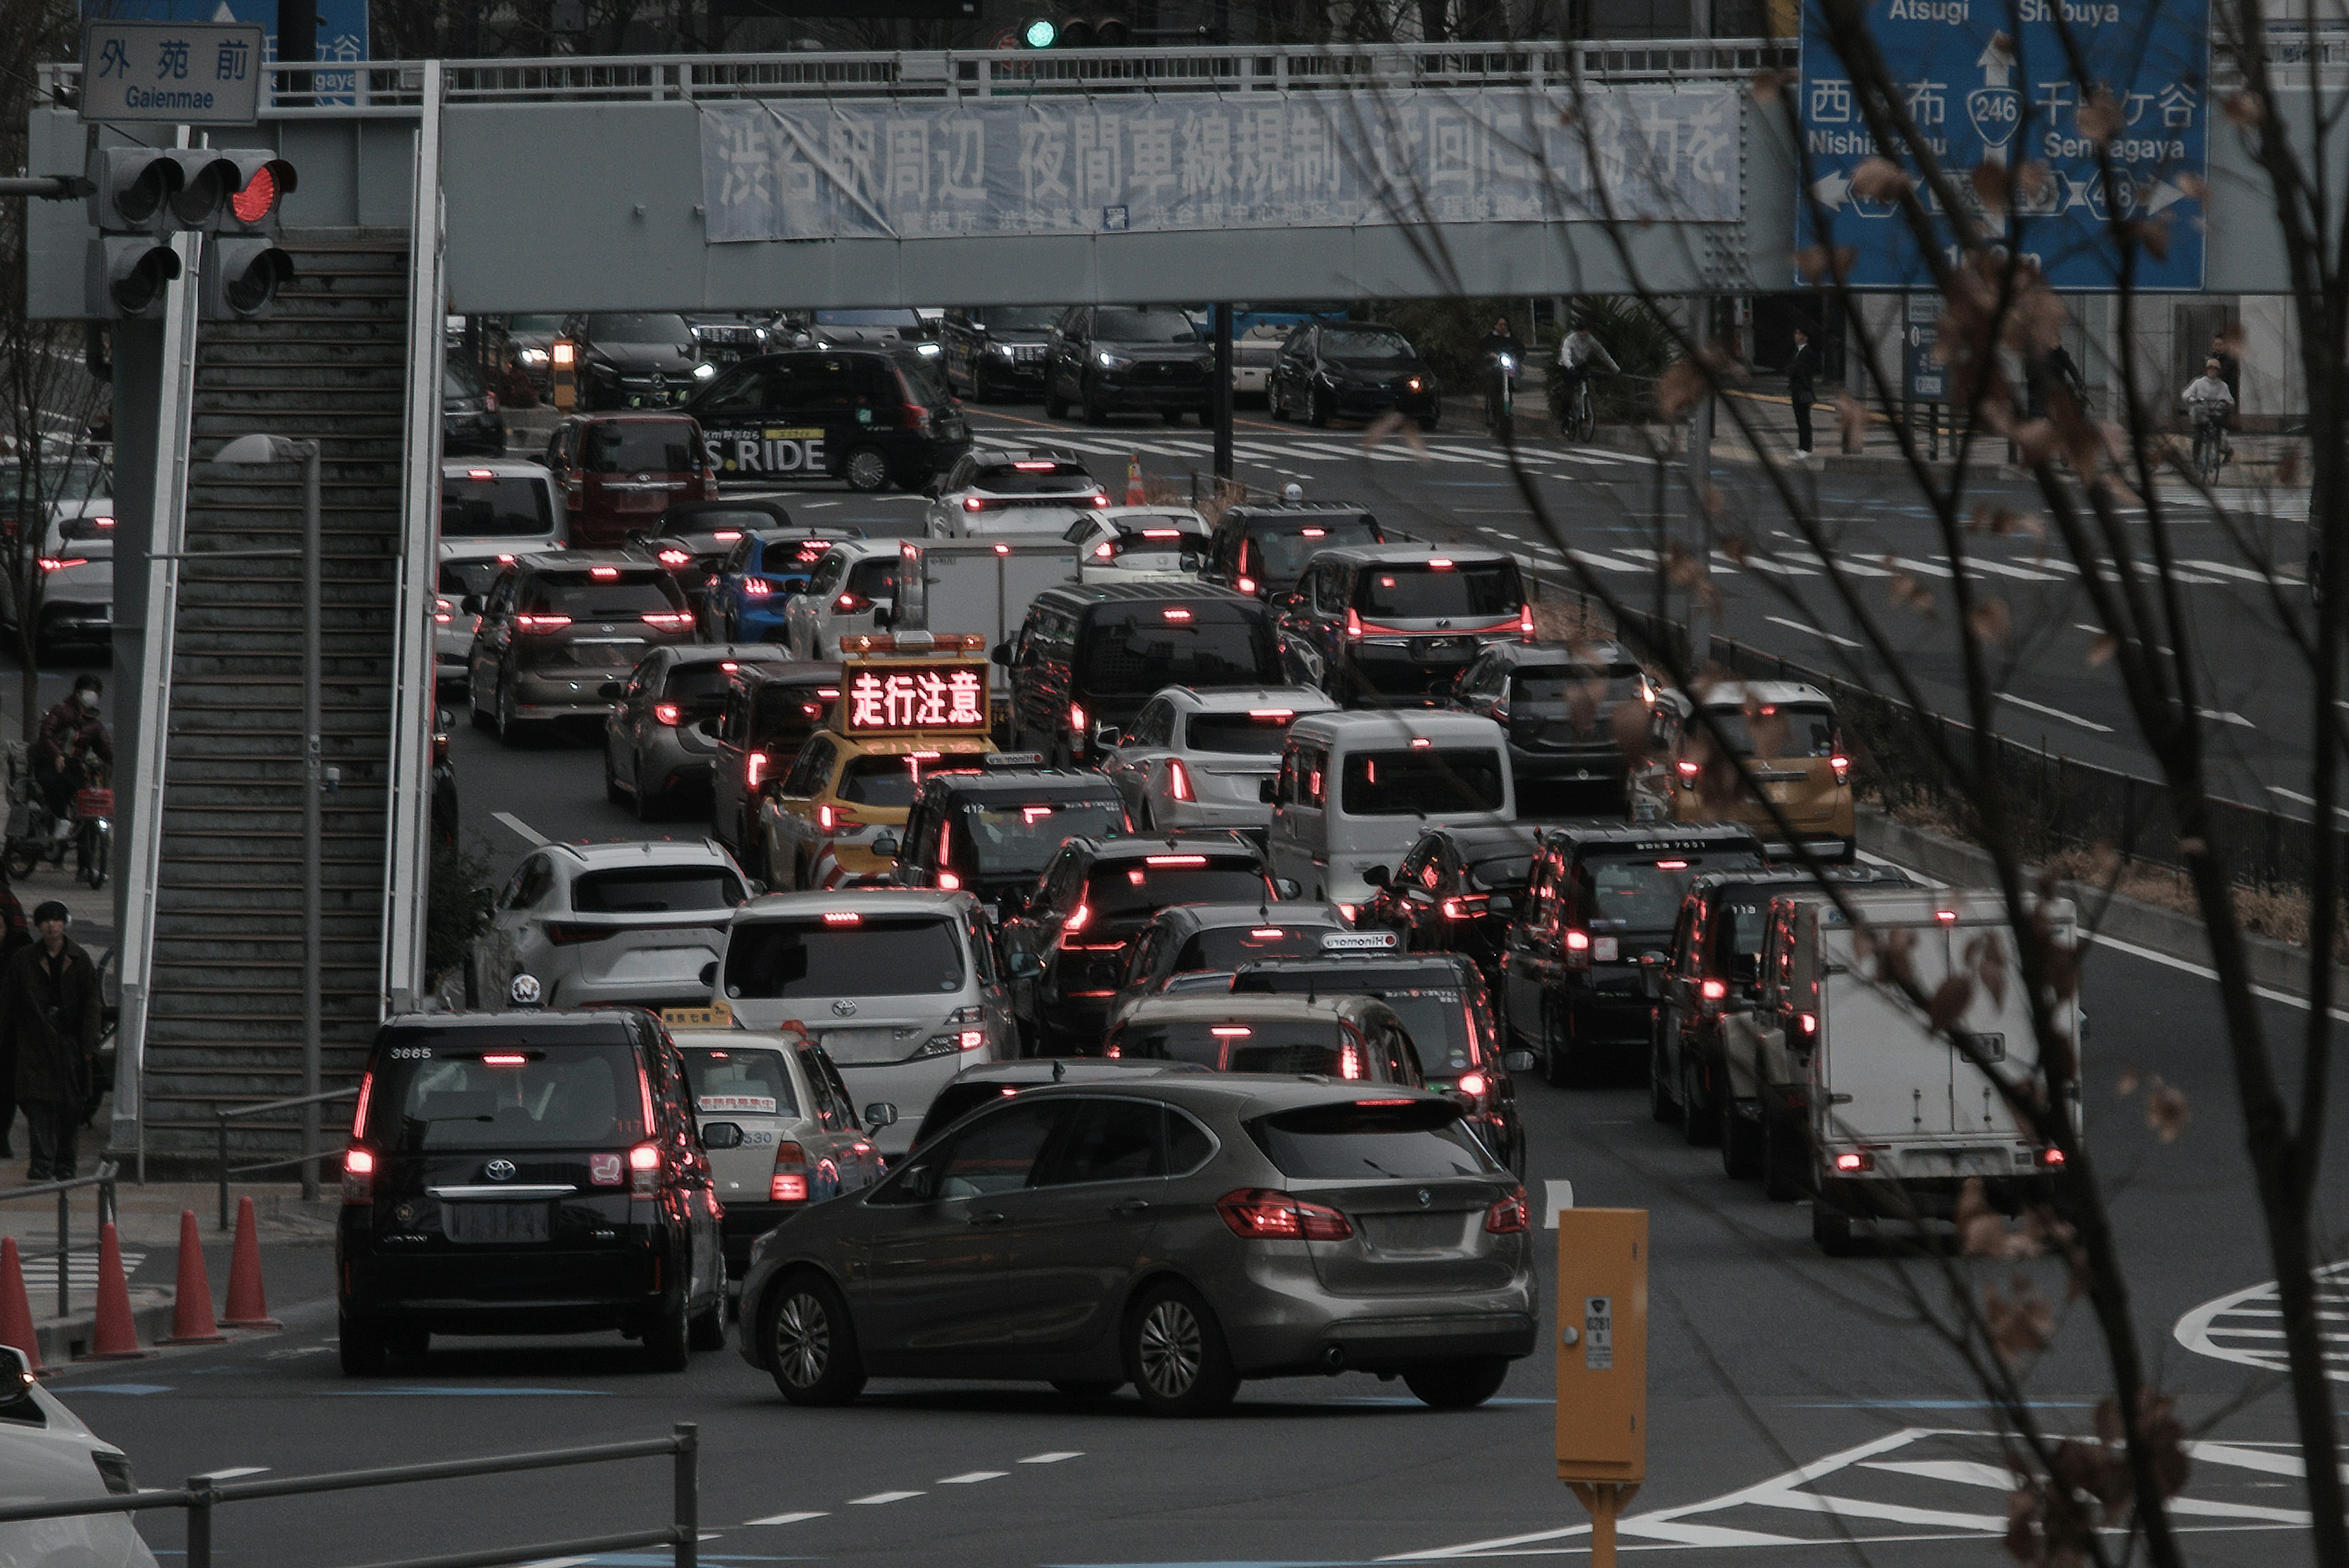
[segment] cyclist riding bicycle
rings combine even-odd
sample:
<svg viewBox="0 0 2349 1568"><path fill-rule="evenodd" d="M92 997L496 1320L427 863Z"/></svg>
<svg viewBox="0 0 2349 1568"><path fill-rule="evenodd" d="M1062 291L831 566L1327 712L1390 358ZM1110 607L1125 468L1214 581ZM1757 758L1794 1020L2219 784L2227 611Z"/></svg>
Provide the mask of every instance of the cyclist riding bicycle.
<svg viewBox="0 0 2349 1568"><path fill-rule="evenodd" d="M1487 426L1495 424L1500 411L1509 401L1501 384L1504 378L1513 385L1525 363L1524 348L1506 317L1500 317L1482 344Z"/></svg>
<svg viewBox="0 0 2349 1568"><path fill-rule="evenodd" d="M1561 434L1570 432L1580 399L1591 371L1598 367L1620 374L1620 368L1588 327L1578 327L1566 335L1559 346L1558 361L1563 396L1561 406Z"/></svg>
<svg viewBox="0 0 2349 1568"><path fill-rule="evenodd" d="M2226 459L2223 422L2235 400L2221 374L2220 363L2215 358L2206 361L2204 374L2187 387L2180 400L2190 415L2194 425L2196 455L2199 462L2206 441L2217 444L2212 469Z"/></svg>
<svg viewBox="0 0 2349 1568"><path fill-rule="evenodd" d="M97 711L103 685L94 673L78 675L71 692L48 711L40 726L34 754L35 774L46 803L64 831L69 829L74 793L85 780L87 761L92 754L109 764L113 760L110 738Z"/></svg>

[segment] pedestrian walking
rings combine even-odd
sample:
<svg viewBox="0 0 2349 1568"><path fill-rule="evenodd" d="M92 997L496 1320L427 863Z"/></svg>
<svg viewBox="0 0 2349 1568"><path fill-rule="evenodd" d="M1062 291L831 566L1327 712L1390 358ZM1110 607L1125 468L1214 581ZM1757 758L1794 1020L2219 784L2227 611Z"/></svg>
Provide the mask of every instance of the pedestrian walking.
<svg viewBox="0 0 2349 1568"><path fill-rule="evenodd" d="M1797 457L1808 458L1812 455L1814 441L1811 410L1816 400L1816 379L1820 369L1820 358L1806 328L1797 326L1792 333L1795 349L1785 367L1795 425Z"/></svg>
<svg viewBox="0 0 2349 1568"><path fill-rule="evenodd" d="M5 974L7 965L17 954L35 945L30 924L22 904L8 881L5 868L0 868L0 974ZM0 1030L0 1160L16 1158L12 1137L16 1111L15 1045L13 1036Z"/></svg>
<svg viewBox="0 0 2349 1568"><path fill-rule="evenodd" d="M67 937L69 913L62 903L49 899L33 911L38 940L16 954L0 975L0 1050L15 1056L15 1096L25 1114L31 1147L28 1182L70 1179L77 1174L78 1132L102 1028L102 1001L96 966L86 950Z"/></svg>

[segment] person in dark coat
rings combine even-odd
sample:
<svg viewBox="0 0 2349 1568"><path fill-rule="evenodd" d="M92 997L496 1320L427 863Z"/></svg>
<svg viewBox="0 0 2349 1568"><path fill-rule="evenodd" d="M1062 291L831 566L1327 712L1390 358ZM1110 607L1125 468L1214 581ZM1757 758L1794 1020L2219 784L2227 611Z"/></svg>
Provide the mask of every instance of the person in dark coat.
<svg viewBox="0 0 2349 1568"><path fill-rule="evenodd" d="M1820 358L1806 329L1797 326L1793 332L1795 349L1785 367L1789 396L1795 423L1797 456L1811 457L1814 439L1810 410L1816 400L1815 381L1821 367Z"/></svg>
<svg viewBox="0 0 2349 1568"><path fill-rule="evenodd" d="M0 1051L15 1055L15 1093L26 1120L31 1147L28 1182L71 1179L77 1172L78 1129L102 1030L102 999L97 967L86 950L66 936L70 916L63 904L50 899L34 910L38 940L17 954L0 973Z"/></svg>
<svg viewBox="0 0 2349 1568"><path fill-rule="evenodd" d="M8 881L4 868L0 868L0 974L5 974L7 964L18 953L34 946L29 919ZM11 1139L16 1111L15 1079L15 1048L12 1037L0 1031L0 1159L14 1159L15 1154Z"/></svg>

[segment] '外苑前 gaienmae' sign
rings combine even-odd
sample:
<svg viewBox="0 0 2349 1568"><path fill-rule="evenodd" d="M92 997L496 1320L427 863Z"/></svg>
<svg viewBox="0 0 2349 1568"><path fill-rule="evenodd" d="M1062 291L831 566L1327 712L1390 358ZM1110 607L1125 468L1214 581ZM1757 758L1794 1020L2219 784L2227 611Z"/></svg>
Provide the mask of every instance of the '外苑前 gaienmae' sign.
<svg viewBox="0 0 2349 1568"><path fill-rule="evenodd" d="M251 125L257 119L261 80L266 68L263 31L258 26L238 23L141 23L93 18L84 25L81 118L85 122Z"/></svg>

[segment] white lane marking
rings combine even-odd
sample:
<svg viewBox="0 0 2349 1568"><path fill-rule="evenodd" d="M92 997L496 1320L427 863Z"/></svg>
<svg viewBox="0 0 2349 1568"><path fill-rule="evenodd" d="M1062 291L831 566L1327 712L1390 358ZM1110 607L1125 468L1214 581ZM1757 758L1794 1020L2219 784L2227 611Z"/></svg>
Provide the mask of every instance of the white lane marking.
<svg viewBox="0 0 2349 1568"><path fill-rule="evenodd" d="M1820 573L1811 566L1795 565L1762 556L1749 554L1741 565L1745 567L1777 576L1816 576ZM1722 557L1723 552L1715 551L1716 558Z"/></svg>
<svg viewBox="0 0 2349 1568"><path fill-rule="evenodd" d="M1838 556L1835 564L1842 570L1854 576L1865 577L1887 577L1894 575L1881 566L1846 556Z"/></svg>
<svg viewBox="0 0 2349 1568"><path fill-rule="evenodd" d="M749 1521L746 1524L753 1526L784 1525L828 1516L828 1511L802 1511L779 1514Z"/></svg>
<svg viewBox="0 0 2349 1568"><path fill-rule="evenodd" d="M2197 711L2204 719L2246 728L2256 728L2252 722L2233 711L2198 708Z"/></svg>
<svg viewBox="0 0 2349 1568"><path fill-rule="evenodd" d="M1887 558L1893 566L1910 571L1922 573L1945 578L1951 578L1955 575L1953 569L1949 566L1912 557L1892 556Z"/></svg>
<svg viewBox="0 0 2349 1568"><path fill-rule="evenodd" d="M247 1476L269 1473L272 1467L245 1466L216 1469L203 1472L209 1480L222 1480Z"/></svg>
<svg viewBox="0 0 2349 1568"><path fill-rule="evenodd" d="M1568 551L1570 558L1580 564L1599 569L1620 573L1645 574L1651 571L1650 567L1581 550Z"/></svg>
<svg viewBox="0 0 2349 1568"><path fill-rule="evenodd" d="M936 1485L957 1485L973 1484L1007 1477L1010 1472L996 1470L977 1470L942 1479Z"/></svg>
<svg viewBox="0 0 2349 1568"><path fill-rule="evenodd" d="M2010 693L2002 693L1998 700L2002 702L2024 708L2059 720L2075 724L2097 733L2114 733L2113 728L2059 709L2030 701Z"/></svg>
<svg viewBox="0 0 2349 1568"><path fill-rule="evenodd" d="M850 1506L865 1506L887 1504L925 1495L924 1491L917 1490L905 1490L884 1491L848 1501Z"/></svg>
<svg viewBox="0 0 2349 1568"><path fill-rule="evenodd" d="M2003 1467L1967 1460L1935 1460L1919 1461L1868 1460L1859 1468L1987 1488L2004 1493L2013 1491L2015 1482L2013 1472Z"/></svg>
<svg viewBox="0 0 2349 1568"><path fill-rule="evenodd" d="M1968 566L1972 569L2029 581L2052 581L2062 580L2054 574L2034 569L2003 564L1976 556L1968 558Z"/></svg>
<svg viewBox="0 0 2349 1568"><path fill-rule="evenodd" d="M1764 618L1773 623L1823 639L1841 647L1857 649L1864 645L1859 641L1788 618L1773 615Z"/></svg>
<svg viewBox="0 0 2349 1568"><path fill-rule="evenodd" d="M492 814L492 819L511 831L534 847L546 846L551 840L509 812L501 811Z"/></svg>
<svg viewBox="0 0 2349 1568"><path fill-rule="evenodd" d="M1048 1451L1040 1454L1024 1458L1017 1461L1023 1464L1052 1464L1081 1457L1084 1451Z"/></svg>
<svg viewBox="0 0 2349 1568"><path fill-rule="evenodd" d="M2173 1327L2173 1337L2187 1349L2212 1358L2273 1372L2288 1371L2289 1362L2281 1330L2241 1328L2223 1321L2236 1316L2271 1320L2280 1314L2277 1283L2271 1281L2207 1301L2182 1315ZM2349 1331L2329 1325L2322 1331L2326 1375L2333 1381L2349 1383ZM2312 1277L2321 1295L2328 1285L2349 1282L2349 1263L2335 1263L2313 1271ZM2222 1343L2213 1336L2224 1334L2231 1341L2257 1339L2260 1343Z"/></svg>
<svg viewBox="0 0 2349 1568"><path fill-rule="evenodd" d="M2139 946L2099 932L2095 938L2095 945L2104 947L2208 980L2217 980L2217 972L2209 967ZM2251 988L2252 994L2263 1000L2306 1011L2310 1005L2307 999L2255 984ZM2349 1008L2329 1009L2330 1017L2349 1023Z"/></svg>
<svg viewBox="0 0 2349 1568"><path fill-rule="evenodd" d="M2199 559L2182 559L2177 562L2177 566L2195 567L2227 577L2265 585L2271 581L2287 586L2304 586L2304 579L2279 568L2273 574L2220 562ZM2181 576L2181 581L2208 580Z"/></svg>

